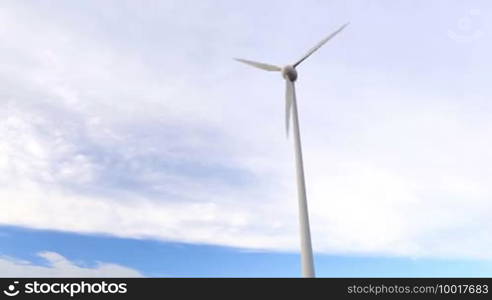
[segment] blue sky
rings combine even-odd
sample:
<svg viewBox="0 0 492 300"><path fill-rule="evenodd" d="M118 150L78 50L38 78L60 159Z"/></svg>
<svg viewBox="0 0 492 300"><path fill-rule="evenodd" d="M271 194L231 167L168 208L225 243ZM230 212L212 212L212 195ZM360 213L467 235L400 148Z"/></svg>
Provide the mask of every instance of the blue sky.
<svg viewBox="0 0 492 300"><path fill-rule="evenodd" d="M490 35L490 3L483 1L250 1L243 3L228 1L156 1L81 1L3 1L0 5L0 221L0 273L20 275L209 276L298 276L297 210L292 146L284 133L283 82L278 74L263 73L232 61L234 56L282 65L295 60L327 34L349 20L352 25L299 67L298 93L313 241L320 276L482 276L490 274L492 235L491 209L492 147L489 136L492 128L489 75L492 65Z"/></svg>
<svg viewBox="0 0 492 300"><path fill-rule="evenodd" d="M36 254L43 249L49 249L55 253L64 253L65 258L82 268L97 268L97 262L108 261L140 271L138 275L158 277L299 277L300 262L298 254L285 252L254 251L234 248L146 240L122 239L107 236L81 235L69 233L45 231L36 231L12 227L2 227L0 233L4 252L16 254L17 259L28 260L31 264L53 269L50 261ZM431 276L439 277L460 276L475 276L488 277L492 269L492 264L477 260L463 259L438 259L354 256L316 254L317 276L330 277L408 277ZM19 272L12 263L8 264L0 258L0 265L11 272Z"/></svg>

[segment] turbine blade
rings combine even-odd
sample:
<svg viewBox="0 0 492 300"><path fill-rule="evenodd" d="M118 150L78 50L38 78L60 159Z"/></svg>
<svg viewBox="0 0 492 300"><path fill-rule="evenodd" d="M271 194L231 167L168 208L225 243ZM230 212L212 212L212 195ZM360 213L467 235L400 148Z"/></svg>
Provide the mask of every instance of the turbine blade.
<svg viewBox="0 0 492 300"><path fill-rule="evenodd" d="M286 106L285 115L286 127L286 131L287 137L289 134L289 126L291 115L292 106L293 100L293 82L289 80L286 80Z"/></svg>
<svg viewBox="0 0 492 300"><path fill-rule="evenodd" d="M280 71L283 69L277 66L263 63L257 62L252 61L238 58L233 58L238 61L249 65L263 70L270 71Z"/></svg>
<svg viewBox="0 0 492 300"><path fill-rule="evenodd" d="M299 60L292 66L296 67L320 48L327 42L339 33L346 27L350 24L348 23L346 23L337 30L322 40L306 54Z"/></svg>

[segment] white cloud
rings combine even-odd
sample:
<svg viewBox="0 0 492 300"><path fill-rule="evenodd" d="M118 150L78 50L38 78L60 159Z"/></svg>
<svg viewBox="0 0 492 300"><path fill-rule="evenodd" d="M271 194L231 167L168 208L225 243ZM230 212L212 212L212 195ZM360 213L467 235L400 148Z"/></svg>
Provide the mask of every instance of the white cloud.
<svg viewBox="0 0 492 300"><path fill-rule="evenodd" d="M45 278L66 277L142 277L142 274L138 271L130 268L115 264L98 262L94 267L88 267L80 266L68 260L58 253L46 251L38 254L38 256L44 259L47 264L46 266L33 264L32 262L17 259L10 257L0 256L0 273L2 277L41 277Z"/></svg>
<svg viewBox="0 0 492 300"><path fill-rule="evenodd" d="M88 233L103 233L132 238L147 238L275 250L297 250L297 222L293 164L290 146L283 135L283 87L280 78L238 66L228 57L245 53L258 53L265 45L244 45L244 40L270 40L274 35L253 36L250 27L235 21L247 16L248 11L224 18L210 17L224 12L202 7L209 23L198 12L180 11L180 23L165 9L170 18L154 18L150 11L112 10L126 24L114 25L111 16L90 17L90 22L62 17L78 11L67 8L56 10L7 8L0 12L2 41L0 83L0 224ZM438 87L455 80L436 70L435 75L408 68L399 69L377 56L365 65L362 52L351 51L349 60L342 44L360 42L375 56L377 41L370 44L355 30L350 30L321 57L330 68L328 74L322 65L306 64L298 87L314 245L319 252L421 256L491 258L490 211L492 159L488 134L492 128L488 92L480 86L481 70L490 60L470 65L478 72L459 84L467 91L466 103L459 95L460 86L449 86L444 93ZM287 45L280 35L271 41L273 53ZM158 35L146 38L141 36L153 28L162 28ZM259 22L266 22L268 16L261 15ZM343 65L332 57L342 57Z"/></svg>

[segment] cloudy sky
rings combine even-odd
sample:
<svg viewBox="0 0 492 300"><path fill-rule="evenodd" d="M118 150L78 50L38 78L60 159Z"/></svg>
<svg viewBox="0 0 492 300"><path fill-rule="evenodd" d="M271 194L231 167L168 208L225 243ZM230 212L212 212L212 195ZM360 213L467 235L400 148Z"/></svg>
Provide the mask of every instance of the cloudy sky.
<svg viewBox="0 0 492 300"><path fill-rule="evenodd" d="M300 67L297 85L313 243L320 276L489 276L492 272L492 139L492 89L489 78L492 67L491 4L485 1L213 1L1 1L0 8L0 272L2 276L295 276L299 275L297 212L292 139L286 139L284 128L284 84L279 74L261 72L231 60L236 56L282 65L294 61L327 34L349 20L352 24Z"/></svg>

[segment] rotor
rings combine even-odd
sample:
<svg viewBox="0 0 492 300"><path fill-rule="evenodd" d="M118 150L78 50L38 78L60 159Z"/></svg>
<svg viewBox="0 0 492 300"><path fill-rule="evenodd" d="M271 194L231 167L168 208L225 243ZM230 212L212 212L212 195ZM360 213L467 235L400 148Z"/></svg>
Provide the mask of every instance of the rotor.
<svg viewBox="0 0 492 300"><path fill-rule="evenodd" d="M284 67L283 67L281 71L282 75L285 80L290 80L288 81L294 82L298 79L297 78L298 75L296 70L295 67L291 66L292 65L288 65Z"/></svg>

